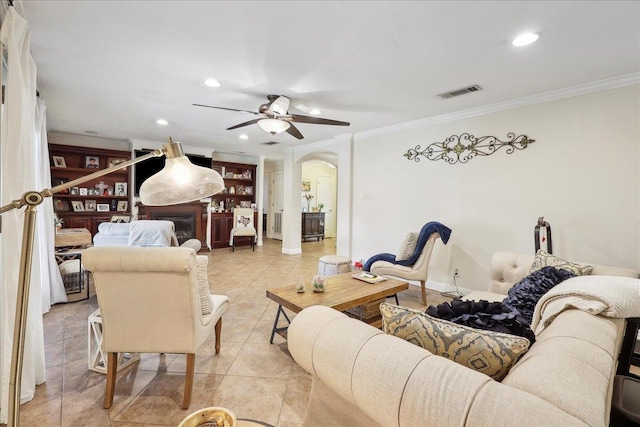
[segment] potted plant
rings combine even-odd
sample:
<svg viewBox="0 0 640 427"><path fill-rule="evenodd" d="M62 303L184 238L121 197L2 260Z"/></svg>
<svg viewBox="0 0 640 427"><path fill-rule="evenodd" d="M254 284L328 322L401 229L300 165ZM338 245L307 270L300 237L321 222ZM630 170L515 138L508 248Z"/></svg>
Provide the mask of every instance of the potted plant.
<svg viewBox="0 0 640 427"><path fill-rule="evenodd" d="M324 206L324 204L322 203L318 203L318 206L317 204L319 212L322 212L322 210Z"/></svg>
<svg viewBox="0 0 640 427"><path fill-rule="evenodd" d="M63 225L63 219L60 218L56 215L55 214L54 221L56 231L58 231L62 229Z"/></svg>

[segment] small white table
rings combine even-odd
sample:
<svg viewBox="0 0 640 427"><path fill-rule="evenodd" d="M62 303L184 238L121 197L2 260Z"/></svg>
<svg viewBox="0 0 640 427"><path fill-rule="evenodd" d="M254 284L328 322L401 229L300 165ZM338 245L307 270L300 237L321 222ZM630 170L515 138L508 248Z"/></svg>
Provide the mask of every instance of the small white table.
<svg viewBox="0 0 640 427"><path fill-rule="evenodd" d="M107 359L102 349L102 342L103 338L102 331L102 322L100 310L99 308L88 317L88 369L105 375L107 371ZM117 372L140 360L139 353L118 353L118 361Z"/></svg>

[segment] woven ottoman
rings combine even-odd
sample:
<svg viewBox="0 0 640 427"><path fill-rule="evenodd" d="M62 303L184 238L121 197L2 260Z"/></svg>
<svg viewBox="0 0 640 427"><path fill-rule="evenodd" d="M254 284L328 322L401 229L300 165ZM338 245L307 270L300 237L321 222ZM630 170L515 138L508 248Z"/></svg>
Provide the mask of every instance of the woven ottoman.
<svg viewBox="0 0 640 427"><path fill-rule="evenodd" d="M326 255L319 259L318 269L318 273L324 277L347 273L351 271L351 260L347 257L335 255Z"/></svg>

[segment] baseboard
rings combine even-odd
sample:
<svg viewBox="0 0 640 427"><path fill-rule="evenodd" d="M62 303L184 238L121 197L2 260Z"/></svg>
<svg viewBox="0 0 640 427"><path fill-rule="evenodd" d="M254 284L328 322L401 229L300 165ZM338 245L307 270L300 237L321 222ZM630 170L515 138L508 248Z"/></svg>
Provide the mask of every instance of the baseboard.
<svg viewBox="0 0 640 427"><path fill-rule="evenodd" d="M302 249L300 248L285 248L283 247L281 252L284 254L293 255L300 254L302 253Z"/></svg>
<svg viewBox="0 0 640 427"><path fill-rule="evenodd" d="M427 280L426 285L427 288L446 293L455 293L456 291L455 287L450 284L447 284L429 280ZM472 290L460 287L458 287L458 291L464 295L472 291ZM420 287L420 281L409 281L409 284L415 286Z"/></svg>

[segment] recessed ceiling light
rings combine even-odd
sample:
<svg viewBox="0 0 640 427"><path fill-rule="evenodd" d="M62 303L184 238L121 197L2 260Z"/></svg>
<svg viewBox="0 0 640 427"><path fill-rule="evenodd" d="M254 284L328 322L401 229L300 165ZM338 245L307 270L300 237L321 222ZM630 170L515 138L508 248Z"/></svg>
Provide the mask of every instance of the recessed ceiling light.
<svg viewBox="0 0 640 427"><path fill-rule="evenodd" d="M539 33L526 33L520 35L513 40L512 44L519 47L521 46L525 46L535 42L539 37Z"/></svg>
<svg viewBox="0 0 640 427"><path fill-rule="evenodd" d="M245 134L241 134L240 136L239 134L239 139L243 140L247 140L248 138L249 137Z"/></svg>
<svg viewBox="0 0 640 427"><path fill-rule="evenodd" d="M160 119L156 120L156 122L159 126L160 125L164 126L169 124L167 120L163 119Z"/></svg>
<svg viewBox="0 0 640 427"><path fill-rule="evenodd" d="M209 87L216 88L221 86L221 83L218 81L212 78L211 78L204 80L204 84Z"/></svg>
<svg viewBox="0 0 640 427"><path fill-rule="evenodd" d="M313 115L320 115L321 113L322 112L318 109L317 108L310 110L310 112L309 113Z"/></svg>

